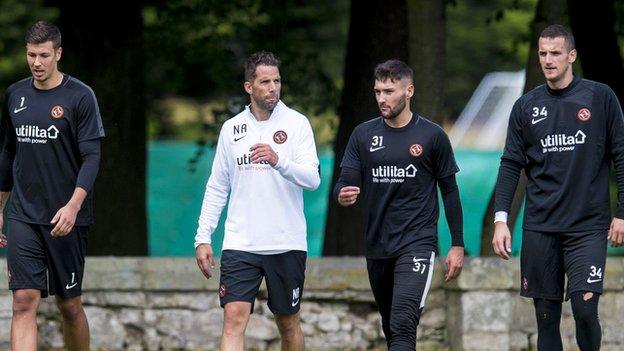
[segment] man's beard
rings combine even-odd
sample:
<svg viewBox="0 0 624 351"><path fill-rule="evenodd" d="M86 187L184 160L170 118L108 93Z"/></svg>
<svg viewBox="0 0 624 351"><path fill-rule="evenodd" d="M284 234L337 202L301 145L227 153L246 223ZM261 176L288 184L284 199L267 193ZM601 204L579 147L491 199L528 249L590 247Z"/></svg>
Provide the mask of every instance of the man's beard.
<svg viewBox="0 0 624 351"><path fill-rule="evenodd" d="M279 101L279 96L276 96L275 102L269 102L265 99L264 99L257 101L256 102L257 105L264 110L272 112L276 106Z"/></svg>
<svg viewBox="0 0 624 351"><path fill-rule="evenodd" d="M384 115L382 112L382 117L387 120L390 120L395 118L405 109L406 103L406 98L407 97L403 96L398 103L394 108L390 107L390 110L388 115Z"/></svg>

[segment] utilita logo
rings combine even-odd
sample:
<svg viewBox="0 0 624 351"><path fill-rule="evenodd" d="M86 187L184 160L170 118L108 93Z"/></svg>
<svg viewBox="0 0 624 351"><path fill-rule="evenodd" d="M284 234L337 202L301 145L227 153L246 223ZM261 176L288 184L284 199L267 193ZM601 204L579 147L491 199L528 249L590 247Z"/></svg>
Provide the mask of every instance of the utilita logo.
<svg viewBox="0 0 624 351"><path fill-rule="evenodd" d="M245 154L242 156L236 158L236 161L237 165L241 166L248 165L252 164L251 158L251 154L249 153L250 154ZM268 164L268 162L266 161L260 161L262 162L258 162L258 164Z"/></svg>
<svg viewBox="0 0 624 351"><path fill-rule="evenodd" d="M379 166L372 169L372 179L374 183L403 183L406 178L412 178L416 176L417 171L416 167L412 164L411 164L404 168L393 166Z"/></svg>
<svg viewBox="0 0 624 351"><path fill-rule="evenodd" d="M22 125L15 128L18 142L21 142L35 144L44 144L50 139L58 139L59 130L53 125L46 129L40 128L38 126L26 125Z"/></svg>
<svg viewBox="0 0 624 351"><path fill-rule="evenodd" d="M549 135L541 139L540 141L543 148L543 153L552 152L558 152L573 151L576 145L580 145L585 143L586 138L586 134L579 130L573 135L559 134L555 134Z"/></svg>

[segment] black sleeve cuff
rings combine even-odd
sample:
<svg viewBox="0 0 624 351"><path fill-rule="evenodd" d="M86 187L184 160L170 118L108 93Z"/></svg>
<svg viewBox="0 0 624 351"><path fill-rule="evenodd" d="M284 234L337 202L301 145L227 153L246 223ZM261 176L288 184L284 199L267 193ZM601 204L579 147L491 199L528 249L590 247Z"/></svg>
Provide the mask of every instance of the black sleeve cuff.
<svg viewBox="0 0 624 351"><path fill-rule="evenodd" d="M354 168L348 167L341 167L341 171L340 176L333 190L333 197L334 201L338 201L338 196L342 188L346 186L354 186L361 187L361 176L360 171Z"/></svg>
<svg viewBox="0 0 624 351"><path fill-rule="evenodd" d="M617 209L616 207L615 217L619 219L624 219L624 204L618 204Z"/></svg>

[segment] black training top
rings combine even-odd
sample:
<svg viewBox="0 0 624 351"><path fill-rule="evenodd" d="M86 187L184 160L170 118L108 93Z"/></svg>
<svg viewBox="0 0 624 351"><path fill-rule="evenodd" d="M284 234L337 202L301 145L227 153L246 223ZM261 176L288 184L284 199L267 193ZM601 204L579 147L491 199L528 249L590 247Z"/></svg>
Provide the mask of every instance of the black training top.
<svg viewBox="0 0 624 351"><path fill-rule="evenodd" d="M379 117L361 124L354 129L346 148L341 167L351 168L361 172L362 186L359 201L363 201L366 236L366 257L374 259L395 257L413 249L437 251L437 223L439 215L437 189L437 179L448 177L459 171L448 137L440 127L415 113L409 123L402 128L391 128Z"/></svg>
<svg viewBox="0 0 624 351"><path fill-rule="evenodd" d="M64 75L62 83L53 89L41 90L34 87L32 77L22 80L10 86L6 91L4 107L2 113L2 125L6 138L3 157L14 157L12 173L0 174L0 191L11 191L11 199L8 211L8 217L30 223L48 225L56 212L68 202L74 191L82 160L78 143L104 137L104 131L96 98L91 88L69 75ZM75 225L90 225L92 221L91 191L77 216Z"/></svg>
<svg viewBox="0 0 624 351"><path fill-rule="evenodd" d="M511 112L504 153L502 157L496 193L495 211L509 211L516 183L507 181L506 169L515 169L516 176L523 167L528 178L523 229L547 232L564 232L608 229L610 222L609 171L611 159L614 160L621 198L624 181L624 119L616 96L607 85L576 77L569 86L561 90L553 90L542 84L517 100ZM618 212L622 212L623 205L620 200Z"/></svg>

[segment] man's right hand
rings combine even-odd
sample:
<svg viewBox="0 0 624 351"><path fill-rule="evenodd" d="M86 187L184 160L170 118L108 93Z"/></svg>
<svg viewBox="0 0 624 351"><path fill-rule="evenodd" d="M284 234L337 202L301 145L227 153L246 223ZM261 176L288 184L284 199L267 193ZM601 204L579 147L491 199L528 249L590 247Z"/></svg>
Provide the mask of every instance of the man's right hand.
<svg viewBox="0 0 624 351"><path fill-rule="evenodd" d="M496 222L494 232L492 244L495 252L498 256L506 260L510 259L511 247L511 234L506 222Z"/></svg>
<svg viewBox="0 0 624 351"><path fill-rule="evenodd" d="M3 232L3 226L4 222L3 215L0 211L0 248L2 248L6 247L8 243L6 237Z"/></svg>
<svg viewBox="0 0 624 351"><path fill-rule="evenodd" d="M355 186L346 186L342 188L341 189L338 196L338 203L342 206L347 207L353 205L357 200L357 198L360 192L360 188Z"/></svg>
<svg viewBox="0 0 624 351"><path fill-rule="evenodd" d="M212 248L210 244L200 244L196 249L196 260L199 267L202 272L207 279L211 278L212 274L212 269L214 269L215 265Z"/></svg>

